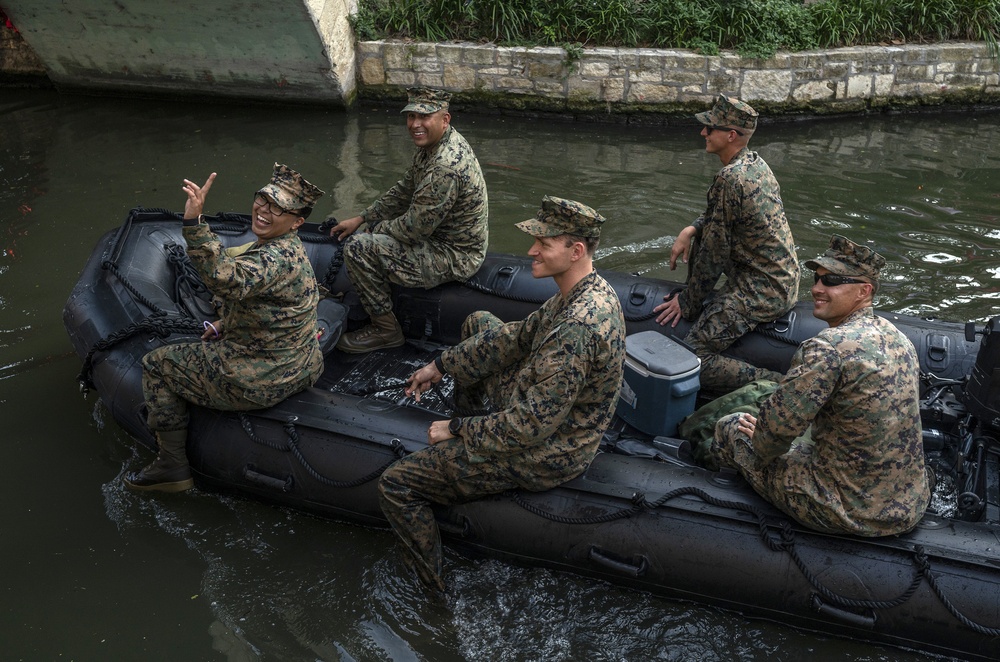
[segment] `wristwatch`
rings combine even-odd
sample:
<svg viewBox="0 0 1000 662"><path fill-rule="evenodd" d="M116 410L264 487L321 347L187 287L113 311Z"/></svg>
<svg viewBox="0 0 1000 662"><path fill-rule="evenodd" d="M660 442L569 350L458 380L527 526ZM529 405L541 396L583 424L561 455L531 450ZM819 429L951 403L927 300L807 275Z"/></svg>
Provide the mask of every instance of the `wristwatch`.
<svg viewBox="0 0 1000 662"><path fill-rule="evenodd" d="M450 420L448 427L449 433L454 436L458 436L462 425L463 419L459 417L457 417Z"/></svg>

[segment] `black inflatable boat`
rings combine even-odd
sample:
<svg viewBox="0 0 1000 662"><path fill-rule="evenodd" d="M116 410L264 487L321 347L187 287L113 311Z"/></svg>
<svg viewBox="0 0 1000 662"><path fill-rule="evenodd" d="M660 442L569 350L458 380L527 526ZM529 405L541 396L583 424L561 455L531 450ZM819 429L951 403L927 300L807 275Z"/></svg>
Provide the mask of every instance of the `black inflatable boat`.
<svg viewBox="0 0 1000 662"><path fill-rule="evenodd" d="M697 396L697 360L669 334L682 337L688 327L660 328L651 311L677 283L601 271L621 297L629 330L629 357L618 415L591 467L583 476L545 493L510 493L437 511L445 541L461 551L577 573L669 597L708 604L818 632L976 660L1000 658L1000 317L981 328L881 313L909 335L921 358L924 450L939 479L932 508L912 533L877 539L819 534L798 526L755 495L738 474L710 472L693 464L684 441L675 438L677 422L694 408ZM491 254L474 279L427 290L395 289L394 306L409 341L402 347L355 357L330 350L320 383L272 408L243 414L194 409L187 450L199 488L233 491L327 516L373 525L386 525L377 503L376 478L393 460L424 447L429 422L451 415L448 380L417 403L402 394L405 377L457 340L464 317L485 308L505 319L520 319L555 292L551 279L533 280L527 258ZM118 424L151 449L156 444L146 426L141 387L141 357L160 344L192 341L211 312L208 296L184 255L180 216L169 211L134 209L121 227L100 239L66 305L63 322L82 361L81 386L95 389ZM323 304L321 316L328 340L363 317L340 261L339 244L308 223L299 230L319 280L330 292L344 294L342 302ZM765 367L785 371L799 342L824 328L804 301L783 319L762 327L735 345L730 352ZM212 227L228 246L254 239L244 214L211 216Z"/></svg>

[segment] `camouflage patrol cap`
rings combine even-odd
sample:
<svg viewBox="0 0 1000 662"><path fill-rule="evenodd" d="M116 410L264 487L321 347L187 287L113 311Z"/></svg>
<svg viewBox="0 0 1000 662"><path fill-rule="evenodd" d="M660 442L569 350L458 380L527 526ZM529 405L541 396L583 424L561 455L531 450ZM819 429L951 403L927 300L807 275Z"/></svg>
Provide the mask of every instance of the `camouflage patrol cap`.
<svg viewBox="0 0 1000 662"><path fill-rule="evenodd" d="M738 99L728 97L721 93L713 106L709 111L698 113L694 116L702 123L713 128L724 128L733 129L748 134L755 130L759 114L748 104Z"/></svg>
<svg viewBox="0 0 1000 662"><path fill-rule="evenodd" d="M257 192L269 195L283 210L298 211L312 208L318 198L324 195L324 191L307 181L296 171L282 164L275 163L271 181Z"/></svg>
<svg viewBox="0 0 1000 662"><path fill-rule="evenodd" d="M550 237L566 234L570 234L585 237L600 237L600 225L607 220L592 208L581 203L552 196L544 196L536 217L516 224L518 228L534 237Z"/></svg>
<svg viewBox="0 0 1000 662"><path fill-rule="evenodd" d="M879 272L886 262L885 258L866 246L859 245L840 235L835 234L831 236L830 246L823 255L804 263L807 268L815 270L822 266L835 274L848 277L855 276L867 278L877 284L879 277Z"/></svg>
<svg viewBox="0 0 1000 662"><path fill-rule="evenodd" d="M443 90L423 87L407 88L408 98L408 104L402 109L401 113L413 112L421 114L430 114L442 110L448 110L451 94Z"/></svg>

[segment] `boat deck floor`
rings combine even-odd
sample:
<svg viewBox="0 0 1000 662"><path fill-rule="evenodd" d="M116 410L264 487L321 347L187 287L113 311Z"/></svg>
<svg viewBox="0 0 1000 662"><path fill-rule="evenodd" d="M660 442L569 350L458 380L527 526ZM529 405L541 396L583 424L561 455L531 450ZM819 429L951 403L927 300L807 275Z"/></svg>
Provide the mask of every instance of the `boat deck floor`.
<svg viewBox="0 0 1000 662"><path fill-rule="evenodd" d="M316 386L321 389L385 401L398 402L407 399L404 389L411 374L433 359L443 347L436 345L427 345L413 341L409 341L401 347L361 354L347 354L335 349L327 355L324 372ZM420 407L450 417L453 407L453 381L446 375L439 384L421 396Z"/></svg>

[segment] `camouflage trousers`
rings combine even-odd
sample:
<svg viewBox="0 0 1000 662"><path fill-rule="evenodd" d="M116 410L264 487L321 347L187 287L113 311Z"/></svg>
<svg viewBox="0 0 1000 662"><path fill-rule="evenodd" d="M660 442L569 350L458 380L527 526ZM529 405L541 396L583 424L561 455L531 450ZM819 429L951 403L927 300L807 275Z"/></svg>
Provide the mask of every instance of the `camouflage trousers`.
<svg viewBox="0 0 1000 662"><path fill-rule="evenodd" d="M701 360L699 379L702 389L712 394L721 394L729 392L757 380L781 380L781 373L755 366L745 361L721 355L734 342L754 329L758 323L750 318L738 300L739 293L722 290L717 292L706 302L702 311L691 327L684 340Z"/></svg>
<svg viewBox="0 0 1000 662"><path fill-rule="evenodd" d="M517 487L504 466L497 462L470 462L463 441L453 437L400 459L384 472L379 482L380 505L391 526L407 548L415 570L424 584L432 589L443 591L443 554L439 530L431 504L449 505L471 501L486 496L500 493Z"/></svg>
<svg viewBox="0 0 1000 662"><path fill-rule="evenodd" d="M350 235L343 246L344 260L350 280L354 287L366 312L371 316L384 315L392 311L391 284L428 289L456 278L447 271L450 260L447 256L439 255L427 245L407 245L386 234L361 232Z"/></svg>
<svg viewBox="0 0 1000 662"><path fill-rule="evenodd" d="M426 586L443 591L441 542L431 503L447 505L469 501L519 487L512 480L506 467L496 462L471 462L461 439L454 438L439 443L401 459L384 472L379 484L381 507L392 527L409 551L415 570ZM489 408L490 403L502 402L505 393L509 394L519 366L515 365L474 385L455 385L456 412L478 412ZM463 339L482 331L499 327L504 323L490 312L478 311L469 315L463 323L462 332Z"/></svg>
<svg viewBox="0 0 1000 662"><path fill-rule="evenodd" d="M151 351L143 357L142 385L147 409L147 424L152 431L172 431L186 429L189 421L188 403L209 408L228 411L245 411L266 408L300 391L310 384L303 382L276 387L264 383L253 389L234 381L209 343L200 341L167 345Z"/></svg>
<svg viewBox="0 0 1000 662"><path fill-rule="evenodd" d="M876 531L862 531L849 525L851 518L838 506L839 500L833 499L826 503L817 501L798 487L812 482L812 443L808 436L801 437L793 442L789 451L768 463L764 463L753 450L749 437L738 429L739 420L742 414L736 413L719 419L711 449L712 454L720 465L736 468L758 494L777 508L798 522L812 529L829 533L849 533L863 535L881 535Z"/></svg>

